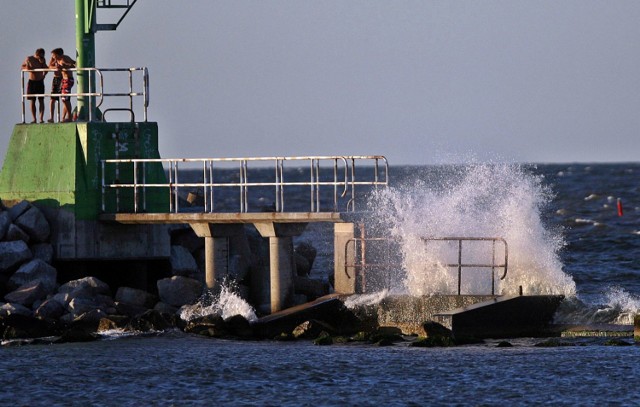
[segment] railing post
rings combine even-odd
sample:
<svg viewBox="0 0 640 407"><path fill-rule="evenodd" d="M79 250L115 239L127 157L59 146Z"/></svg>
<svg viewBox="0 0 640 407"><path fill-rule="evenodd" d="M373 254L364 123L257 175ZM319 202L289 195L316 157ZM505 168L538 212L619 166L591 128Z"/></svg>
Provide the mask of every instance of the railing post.
<svg viewBox="0 0 640 407"><path fill-rule="evenodd" d="M462 259L462 239L459 239L458 242L458 295L461 295L461 279Z"/></svg>

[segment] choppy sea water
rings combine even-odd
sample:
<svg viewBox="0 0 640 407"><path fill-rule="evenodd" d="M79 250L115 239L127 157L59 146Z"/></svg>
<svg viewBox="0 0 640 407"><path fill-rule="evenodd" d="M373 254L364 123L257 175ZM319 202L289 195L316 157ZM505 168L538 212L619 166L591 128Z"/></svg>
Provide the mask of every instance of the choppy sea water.
<svg viewBox="0 0 640 407"><path fill-rule="evenodd" d="M130 337L83 344L39 345L0 348L0 405L479 405L635 405L638 394L632 380L639 374L639 346L604 346L604 339L566 339L575 346L548 348L534 347L540 339L512 339L513 348L498 348L495 341L452 348L425 349L402 346L385 347L351 344L320 347L307 342L241 342L195 337L177 333L167 333L160 336ZM390 223L373 225L392 228L398 236L410 236L415 232L433 234L504 234L512 244L513 269L509 276L512 280L499 283L499 289L506 292L522 284L527 292L561 292L573 299L557 318L564 323L586 323L628 324L640 306L640 164L575 164L567 165L493 166L481 165L474 168L428 167L392 167L392 193L370 200ZM446 274L434 279L422 279L412 240L406 238L402 247L405 272L395 277L410 285L404 288L419 293L449 289L450 280ZM323 279L322 270L332 269L330 239L323 235L324 229L311 227L304 237L320 248L316 276ZM621 217L618 212L618 198L624 210Z"/></svg>

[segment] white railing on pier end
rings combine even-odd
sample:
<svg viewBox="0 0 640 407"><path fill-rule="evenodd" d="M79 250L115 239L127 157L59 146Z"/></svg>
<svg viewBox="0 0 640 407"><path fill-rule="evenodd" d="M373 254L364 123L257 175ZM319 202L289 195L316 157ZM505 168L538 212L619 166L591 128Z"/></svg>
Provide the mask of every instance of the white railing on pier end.
<svg viewBox="0 0 640 407"><path fill-rule="evenodd" d="M243 213L263 211L282 212L307 212L300 209L301 191L306 188L309 197L308 212L352 212L356 210L357 190L364 193L374 188L388 186L388 162L384 156L373 155L369 156L319 156L285 157L145 159L109 159L101 161L102 175L102 212L114 207L116 212L147 212L149 190L165 190L169 197L169 211L174 214L182 211L212 213L221 211L221 206L233 195L236 206L233 210L225 207L222 211ZM148 167L162 165L167 176L164 182L151 182L147 181ZM250 192L258 190L260 197L253 197ZM265 177L265 173L270 167L273 175ZM265 190L272 191L265 200ZM128 195L120 192L129 191ZM195 200L199 203L191 205Z"/></svg>

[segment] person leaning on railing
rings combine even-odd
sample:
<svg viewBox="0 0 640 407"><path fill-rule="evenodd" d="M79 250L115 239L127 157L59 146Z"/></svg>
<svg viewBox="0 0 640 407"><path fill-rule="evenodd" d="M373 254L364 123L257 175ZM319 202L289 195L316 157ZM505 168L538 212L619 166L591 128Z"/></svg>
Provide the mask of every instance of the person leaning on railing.
<svg viewBox="0 0 640 407"><path fill-rule="evenodd" d="M45 50L39 47L35 52L34 55L26 57L22 65L22 70L29 70L29 76L26 93L29 95L44 95L45 92L44 79L47 73L46 71L31 71L35 69L44 69L48 68L47 64L44 58ZM37 123L36 114L36 96L27 96L30 101L32 115L33 119L32 123ZM44 96L37 96L39 104L39 114L40 122L44 124Z"/></svg>
<svg viewBox="0 0 640 407"><path fill-rule="evenodd" d="M48 66L49 69L54 69L53 73L53 77L51 90L50 103L50 117L48 121L50 123L54 123L54 113L56 109L56 103L60 100L60 96L53 96L61 93L62 76L62 72L57 69L57 63L55 54L52 51L50 60Z"/></svg>
<svg viewBox="0 0 640 407"><path fill-rule="evenodd" d="M61 94L70 94L74 83L74 78L72 72L68 69L75 68L76 62L68 56L64 54L63 48L57 48L52 51L52 60L55 60L55 68L59 70L62 76L61 89ZM62 96L63 112L61 122L68 122L72 121L72 112L70 100L68 96Z"/></svg>

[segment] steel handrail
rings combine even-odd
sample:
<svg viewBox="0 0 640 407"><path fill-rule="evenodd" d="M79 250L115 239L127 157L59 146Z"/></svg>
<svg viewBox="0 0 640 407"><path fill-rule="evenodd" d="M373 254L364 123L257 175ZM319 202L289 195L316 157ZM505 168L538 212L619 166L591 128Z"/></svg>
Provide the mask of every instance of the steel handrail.
<svg viewBox="0 0 640 407"><path fill-rule="evenodd" d="M491 295L495 295L495 269L502 268L505 270L499 280L505 280L508 269L508 245L506 239L499 237L421 237L422 242L435 241L458 241L458 262L449 264L441 264L445 267L458 267L458 295L461 295L461 290L462 268L492 268L491 278L492 284ZM397 242L401 239L387 238L352 238L346 241L344 251L344 271L348 279L353 277L349 273L349 269L355 269L357 274L357 269L365 270L373 268L390 267L398 266L396 264L386 263L367 263L363 257L358 264L357 260L357 243L360 242L363 246L369 241L393 241ZM462 241L492 241L492 264L476 263L462 263ZM496 242L502 242L504 245L504 262L500 264L496 264ZM349 248L352 243L353 246L355 263L349 264ZM364 288L364 276L362 276L362 283Z"/></svg>
<svg viewBox="0 0 640 407"><path fill-rule="evenodd" d="M351 189L351 197L346 210L354 211L355 187L365 185L378 187L388 185L388 162L384 156L302 156L280 157L268 157L203 158L184 158L164 159L160 158L138 159L111 159L101 160L102 176L102 210L106 212L106 193L108 189L114 189L133 188L136 200L138 190L141 190L144 199L147 188L169 188L170 200L170 212L174 213L179 211L179 188L202 188L204 198L204 212L214 212L214 188L229 187L238 188L240 193L240 213L248 212L248 189L255 187L275 187L275 212L284 212L284 186L311 186L310 212L320 212L320 187L333 186L334 192L333 212L338 212L338 199L346 196ZM139 164L146 165L155 163L168 167L169 182L142 183L138 178L137 168ZM284 181L284 161L310 161L310 181ZM264 162L269 161L275 164L275 182L249 182L249 163ZM375 160L373 181L355 181L349 178L356 161ZM230 164L239 164L238 182L222 182L214 180L214 164ZM185 163L201 164L202 182L180 182L179 166ZM134 164L134 173L128 178L133 181L120 182L118 177L115 181L106 179L107 166L115 165L117 172L122 164ZM333 180L320 180L320 161L331 161L333 165ZM380 168L380 161L384 162L384 173ZM134 211L139 211L136 202ZM119 212L119 204L115 208ZM145 204L142 210L146 210ZM344 168L339 168L341 164Z"/></svg>
<svg viewBox="0 0 640 407"><path fill-rule="evenodd" d="M508 269L508 245L505 239L500 237L421 237L421 240L425 242L432 241L458 241L458 262L450 264L443 264L444 267L457 267L458 271L458 295L461 295L462 268L491 268L492 274L491 272L492 290L491 295L495 295L495 268L504 268L503 276L499 278L503 281L506 277ZM492 264L485 264L463 263L462 260L462 241L492 241ZM504 243L504 262L501 264L496 264L495 251L495 245L498 241Z"/></svg>
<svg viewBox="0 0 640 407"><path fill-rule="evenodd" d="M85 93L70 93L66 94L58 93L26 94L25 77L24 73L35 72L56 72L60 69L45 68L28 70L21 70L22 123L26 123L26 102L28 97L88 97L88 103L89 121L94 121L93 110L100 108L104 101L104 97L129 97L129 110L133 112L133 98L139 96L143 96L143 111L144 121L147 122L147 109L149 105L149 86L148 69L144 67L120 68L64 68L65 71L78 72L77 77L83 72L93 72L97 77L98 82L97 89L92 89L92 85L93 81L89 80L89 91ZM104 79L103 72L128 72L129 76L129 92L121 93L104 93ZM133 73L137 71L141 71L143 75L143 92L134 92L133 87ZM93 96L99 98L97 102L92 100Z"/></svg>

